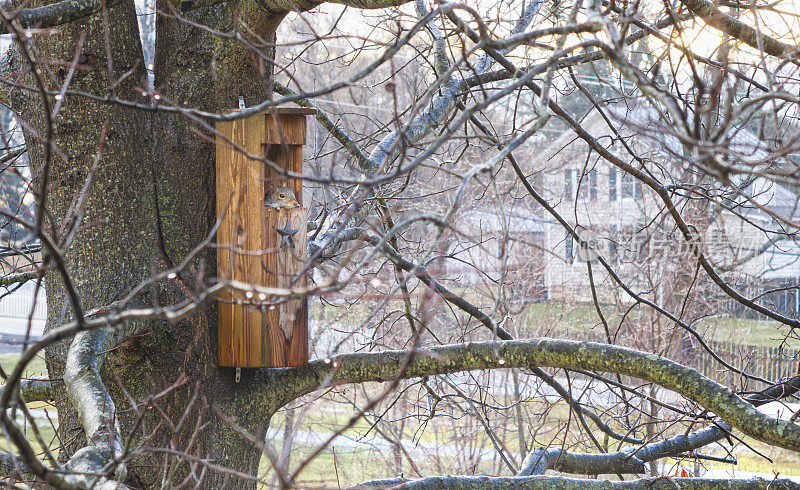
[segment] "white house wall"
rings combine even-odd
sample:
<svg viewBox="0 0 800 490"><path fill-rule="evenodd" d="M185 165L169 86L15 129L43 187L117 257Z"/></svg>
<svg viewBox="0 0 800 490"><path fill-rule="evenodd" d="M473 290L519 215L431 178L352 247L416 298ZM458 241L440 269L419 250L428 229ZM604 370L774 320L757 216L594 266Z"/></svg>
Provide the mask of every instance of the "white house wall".
<svg viewBox="0 0 800 490"><path fill-rule="evenodd" d="M670 218L660 219L666 213L658 196L642 184L636 197L622 197L621 172L588 151L588 146L566 133L544 151L538 163L543 170L542 192L544 196L570 225L600 244L600 252L609 264L614 260L611 253L615 242L617 250L632 243L625 240L625 231L646 229L633 239L646 241L646 254L639 260L613 263L614 269L625 283L657 300L660 293L653 288L665 274L690 259L688 246L682 236L674 230L674 224ZM800 253L795 245L795 255L763 254L744 260L763 247L768 237L758 228L770 227L770 218L758 213L748 213L748 221L713 205L703 219L689 221L702 229L697 230L704 250L720 272L736 281L747 281L768 274L785 276L800 273ZM571 301L591 301L591 294L587 264L578 258L578 243L573 241L573 256L577 258L571 264L566 261L567 234L561 224L547 215L544 237L545 248L553 253L544 255L544 280L550 298ZM673 172L681 172L670 163L669 153L652 146L652 140L626 135L626 142L646 162L646 169L664 183L671 183L666 178ZM597 262L591 267L601 301L629 299L616 288L602 265ZM595 198L588 192L574 200L577 190L574 180L570 186L573 199L565 197L565 170L575 171L582 179L582 186L589 183L588 171L597 171ZM602 118L590 116L583 122L588 131L595 136L611 133ZM625 154L620 143L611 144L611 137L598 139L620 157ZM616 199L612 201L609 175L616 171ZM623 160L639 168L639 163L628 157ZM650 222L656 218L656 226Z"/></svg>

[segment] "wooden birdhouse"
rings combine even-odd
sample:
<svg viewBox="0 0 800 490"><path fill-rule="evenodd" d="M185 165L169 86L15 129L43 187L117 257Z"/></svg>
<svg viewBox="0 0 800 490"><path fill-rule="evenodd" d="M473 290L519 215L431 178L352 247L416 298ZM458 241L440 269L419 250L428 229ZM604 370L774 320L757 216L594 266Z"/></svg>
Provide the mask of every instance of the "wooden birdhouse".
<svg viewBox="0 0 800 490"><path fill-rule="evenodd" d="M220 279L234 284L291 290L301 290L307 286L307 210L303 205L302 181L286 174L302 174L302 152L306 139L306 116L315 113L314 109L296 108L281 108L231 121L217 122L216 127L217 216L220 223L217 233L217 272ZM299 366L308 363L308 305L305 296L269 295L254 289L231 287L219 296L218 323L219 365L239 368ZM299 207L265 207L265 195L271 187L284 186L294 191Z"/></svg>

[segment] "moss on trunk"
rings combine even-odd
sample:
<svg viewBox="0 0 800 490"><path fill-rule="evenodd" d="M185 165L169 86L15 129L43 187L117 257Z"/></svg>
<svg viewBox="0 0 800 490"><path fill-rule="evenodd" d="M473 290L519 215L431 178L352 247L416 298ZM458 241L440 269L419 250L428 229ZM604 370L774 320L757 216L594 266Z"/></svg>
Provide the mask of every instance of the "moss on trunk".
<svg viewBox="0 0 800 490"><path fill-rule="evenodd" d="M66 266L75 283L85 310L106 306L123 297L140 281L179 262L207 236L215 220L214 148L192 131L190 120L181 116L140 111L72 96L65 101L55 125L55 143L68 158L51 158L50 194L43 208L48 214L47 231L63 239L75 223L69 222L71 204L83 187L98 154L102 150L85 205L85 215L71 243L61 243ZM254 390L248 375L237 386L231 369L219 369L216 363L216 308L213 304L175 325L159 320L131 322L116 329L115 348L107 357L101 374L116 404L124 438L154 435L146 442L149 447L174 447L243 473L256 474L261 451L227 426L216 413L224 413L262 441L270 417L278 407L276 397L256 398L264 389ZM270 70L227 42L173 19L158 18L157 89L167 99L198 108L215 110L234 106L237 95L244 95L250 105L267 97ZM140 90L146 84L134 4L123 2L109 12L114 74L107 74L102 17L98 14L36 39L42 57L68 61L74 57L82 32L87 33L83 51L89 60L76 74L71 88L105 95L108 85L136 66L134 73L116 87L117 97L144 103ZM176 303L196 286L198 274L205 280L214 275L214 249L205 251L179 278L148 288L133 306ZM65 446L60 455L65 459L87 443L64 392L63 383L54 386L59 416L59 437ZM164 454L147 454L128 466L129 484L150 487L162 484ZM48 302L48 329L72 319L63 284L57 272L49 272L46 278ZM233 3L193 13L195 19L223 32L232 30L237 6ZM17 111L41 135L47 133L38 94L22 93ZM248 25L269 40L283 15L248 8ZM47 350L48 369L52 378L62 378L68 342ZM133 410L122 388L140 405L175 383L183 375L185 382L156 401L160 409ZM34 173L45 166L43 147L30 132L26 136ZM40 70L50 89L57 89L67 71L54 68L55 81L45 69ZM230 476L211 471L202 485L212 489ZM228 487L254 487L253 481L228 481ZM188 465L175 467L174 480L186 477ZM191 412L183 424L171 430L187 409ZM199 423L210 423L195 435ZM170 11L165 2L158 7Z"/></svg>

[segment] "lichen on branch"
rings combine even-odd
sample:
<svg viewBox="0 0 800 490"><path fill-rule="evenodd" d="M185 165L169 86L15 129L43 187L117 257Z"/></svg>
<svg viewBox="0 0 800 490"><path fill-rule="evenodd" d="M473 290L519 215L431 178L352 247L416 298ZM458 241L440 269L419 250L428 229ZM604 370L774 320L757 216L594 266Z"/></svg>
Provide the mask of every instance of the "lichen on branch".
<svg viewBox="0 0 800 490"><path fill-rule="evenodd" d="M748 436L769 444L800 452L800 425L768 416L726 387L702 375L695 369L684 366L661 356L613 345L544 338L524 340L483 342L448 345L424 350L344 354L328 361L315 361L306 366L264 371L283 380L288 401L323 387L374 381L392 381L401 373L404 379L484 369L544 367L591 370L630 376L657 384L699 404ZM401 372L401 368L408 356L413 357Z"/></svg>

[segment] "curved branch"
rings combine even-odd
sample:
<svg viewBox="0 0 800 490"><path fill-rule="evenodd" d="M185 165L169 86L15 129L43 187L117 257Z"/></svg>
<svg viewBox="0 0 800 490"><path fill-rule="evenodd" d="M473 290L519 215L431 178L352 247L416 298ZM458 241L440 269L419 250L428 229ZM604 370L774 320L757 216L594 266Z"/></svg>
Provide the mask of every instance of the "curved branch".
<svg viewBox="0 0 800 490"><path fill-rule="evenodd" d="M593 453L577 453L555 448L548 449L538 448L528 454L516 476L542 475L549 469L562 473L591 475L612 474L641 474L646 472L645 462L639 458L623 451L599 454Z"/></svg>
<svg viewBox="0 0 800 490"><path fill-rule="evenodd" d="M20 397L26 402L35 402L33 401L48 402L55 399L51 380L44 378L32 378L30 379L23 380L19 383ZM5 384L0 387L0 392L6 388Z"/></svg>
<svg viewBox="0 0 800 490"><path fill-rule="evenodd" d="M326 386L377 381L395 380L409 354L414 356L402 372L403 379L481 369L548 367L595 370L631 376L657 384L699 404L745 434L769 444L800 452L800 425L768 416L737 395L729 388L714 382L697 371L656 355L616 346L585 342L541 338L526 340L457 344L432 348L416 352L394 351L340 355L330 364L316 360L307 366L265 371L285 383L293 399Z"/></svg>
<svg viewBox="0 0 800 490"><path fill-rule="evenodd" d="M27 402L31 402L35 401L46 402L53 401L55 398L52 383L48 378L32 378L31 379L23 380L20 384L20 396Z"/></svg>
<svg viewBox="0 0 800 490"><path fill-rule="evenodd" d="M720 11L710 0L681 0L682 4L699 17L707 24L754 48L776 57L788 60L797 60L798 47L786 44L742 22L735 18Z"/></svg>
<svg viewBox="0 0 800 490"><path fill-rule="evenodd" d="M467 314L482 324L497 337L502 340L514 340L513 336L478 307L465 298L452 292L429 273L424 265L412 262L404 258L385 240L360 227L346 229L326 245L325 249L321 249L315 244L309 244L309 257L319 256L330 248L337 248L343 241L363 240L378 248L394 265L411 274L446 301ZM638 444L642 441L615 431L595 413L573 398L569 391L543 370L534 366L530 366L531 372L554 390L568 404L585 426L584 416L590 418L602 432L619 441Z"/></svg>
<svg viewBox="0 0 800 490"><path fill-rule="evenodd" d="M100 473L107 470L108 464L114 459L122 456L122 445L119 426L116 417L115 405L102 380L99 371L107 351L106 341L108 336L106 328L79 332L74 338L67 354L64 376L64 381L67 393L78 415L85 433L88 445L75 453L66 465L68 469L82 473ZM120 473L124 479L124 471Z"/></svg>
<svg viewBox="0 0 800 490"><path fill-rule="evenodd" d="M36 8L30 8L22 10L17 18L21 27L26 28L47 28L65 24L70 22L75 21L100 11L103 3L99 0L62 0L62 1ZM120 0L109 0L106 7L111 7L122 2Z"/></svg>
<svg viewBox="0 0 800 490"><path fill-rule="evenodd" d="M576 453L556 448L548 449L540 448L530 452L523 463L517 476L542 475L549 469L563 473L593 475L608 474L640 474L646 471L645 463L668 457L673 457L708 445L724 437L731 427L726 423L704 428L686 435L680 435L640 447L630 447L619 451L601 454L585 453Z"/></svg>
<svg viewBox="0 0 800 490"><path fill-rule="evenodd" d="M478 489L535 489L588 490L601 489L606 490L619 488L629 490L674 490L678 488L684 490L718 489L735 490L800 489L800 484L789 479L765 479L761 478L741 479L714 479L653 477L624 482L538 476L522 477L462 477L438 476L400 483L396 480L368 482L351 488L368 489L441 489L456 488L460 490Z"/></svg>
<svg viewBox="0 0 800 490"><path fill-rule="evenodd" d="M16 274L8 275L0 278L0 286L8 286L12 284L20 283L24 283L31 280L36 279L41 275L39 271L32 271L28 272L24 272Z"/></svg>

